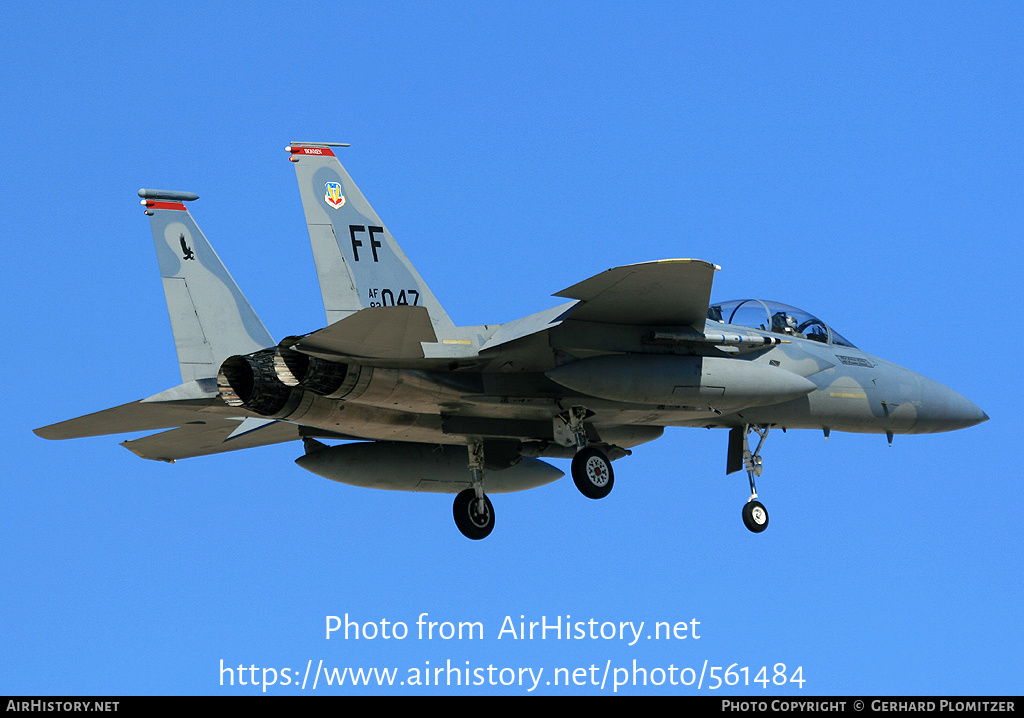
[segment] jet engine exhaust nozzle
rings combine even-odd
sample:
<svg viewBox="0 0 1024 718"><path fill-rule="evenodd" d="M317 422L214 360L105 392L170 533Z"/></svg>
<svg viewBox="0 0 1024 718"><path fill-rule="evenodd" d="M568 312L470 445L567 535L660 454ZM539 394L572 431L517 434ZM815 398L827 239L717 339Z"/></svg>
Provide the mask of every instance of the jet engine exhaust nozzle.
<svg viewBox="0 0 1024 718"><path fill-rule="evenodd" d="M279 413L284 409L291 395L291 389L282 383L274 370L274 350L263 350L247 355L236 355L228 358L221 365L217 378L219 395L229 405L243 408L265 416L271 416Z"/></svg>
<svg viewBox="0 0 1024 718"><path fill-rule="evenodd" d="M274 368L277 378L285 385L291 387L297 386L322 396L331 396L342 387L350 372L347 364L330 361L308 355L290 348L289 340L287 340L277 347L274 356Z"/></svg>

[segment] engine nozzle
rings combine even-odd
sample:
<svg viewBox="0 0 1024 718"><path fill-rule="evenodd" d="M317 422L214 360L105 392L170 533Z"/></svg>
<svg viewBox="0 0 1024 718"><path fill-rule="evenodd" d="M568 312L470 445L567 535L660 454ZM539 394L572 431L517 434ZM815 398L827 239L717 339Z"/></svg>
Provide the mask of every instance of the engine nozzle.
<svg viewBox="0 0 1024 718"><path fill-rule="evenodd" d="M219 394L224 401L231 406L241 407L265 416L272 416L284 410L292 391L278 379L274 366L275 350L269 349L259 351L252 354L231 356L222 363L217 378Z"/></svg>

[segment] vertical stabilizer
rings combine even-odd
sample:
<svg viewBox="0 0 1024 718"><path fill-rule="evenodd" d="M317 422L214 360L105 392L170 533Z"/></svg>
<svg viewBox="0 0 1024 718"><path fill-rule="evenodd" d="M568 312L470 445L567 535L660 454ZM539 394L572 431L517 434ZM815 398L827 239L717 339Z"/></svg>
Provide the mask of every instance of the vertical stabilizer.
<svg viewBox="0 0 1024 718"><path fill-rule="evenodd" d="M332 148L345 145L330 143L296 143L287 148L294 163L328 322L332 324L364 308L379 306L425 306L438 337L454 326L448 316L335 155Z"/></svg>
<svg viewBox="0 0 1024 718"><path fill-rule="evenodd" d="M249 353L275 345L274 341L183 204L199 197L193 193L143 189L138 192L150 220L183 382L215 377L222 361L232 355Z"/></svg>

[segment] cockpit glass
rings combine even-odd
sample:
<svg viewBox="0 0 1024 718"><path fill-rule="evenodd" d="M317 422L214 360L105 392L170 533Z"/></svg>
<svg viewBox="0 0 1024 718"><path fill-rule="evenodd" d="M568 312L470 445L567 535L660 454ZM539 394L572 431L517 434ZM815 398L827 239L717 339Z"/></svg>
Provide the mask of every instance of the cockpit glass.
<svg viewBox="0 0 1024 718"><path fill-rule="evenodd" d="M755 299L747 299L714 304L709 307L708 319L726 323L815 341L826 344L830 343L850 347L854 345L834 331L818 318L800 309L779 303Z"/></svg>

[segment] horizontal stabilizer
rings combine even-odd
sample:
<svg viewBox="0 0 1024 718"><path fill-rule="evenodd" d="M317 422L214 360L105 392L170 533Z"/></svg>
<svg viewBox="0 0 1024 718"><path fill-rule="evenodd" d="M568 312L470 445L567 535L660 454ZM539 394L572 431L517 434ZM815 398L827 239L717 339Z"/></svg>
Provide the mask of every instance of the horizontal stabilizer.
<svg viewBox="0 0 1024 718"><path fill-rule="evenodd" d="M340 357L356 357L390 359L413 359L425 357L420 342L436 343L437 339L427 309L421 306L389 306L363 309L327 327L303 338L291 348L306 354L327 359L336 359Z"/></svg>
<svg viewBox="0 0 1024 718"><path fill-rule="evenodd" d="M617 267L585 280L554 295L583 301L569 315L568 319L614 324L659 326L691 326L703 332L711 293L713 274L720 267L704 261L689 259L671 259Z"/></svg>
<svg viewBox="0 0 1024 718"><path fill-rule="evenodd" d="M148 403L143 400L129 403L36 429L33 432L44 439L59 440L141 431L150 431L180 426L201 418L200 412L220 404L220 408L238 414L238 409L231 409L218 399L182 402Z"/></svg>
<svg viewBox="0 0 1024 718"><path fill-rule="evenodd" d="M298 426L284 422L265 422L254 430L239 434L240 422L236 420L215 419L208 423L187 424L179 428L134 440L122 442L123 446L142 458L170 462L181 459L214 454L296 440L300 438Z"/></svg>

